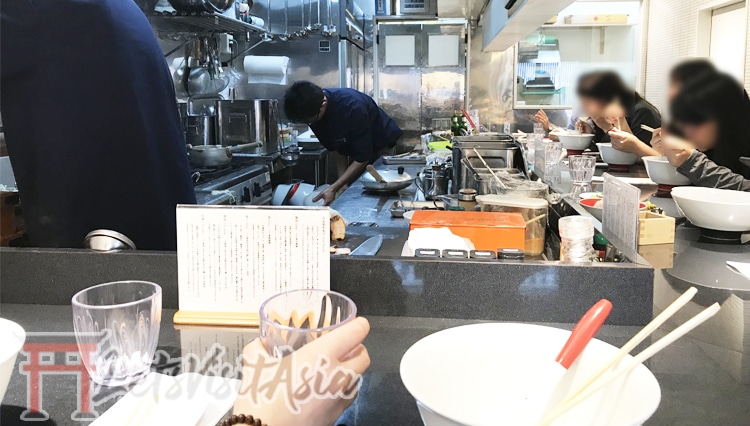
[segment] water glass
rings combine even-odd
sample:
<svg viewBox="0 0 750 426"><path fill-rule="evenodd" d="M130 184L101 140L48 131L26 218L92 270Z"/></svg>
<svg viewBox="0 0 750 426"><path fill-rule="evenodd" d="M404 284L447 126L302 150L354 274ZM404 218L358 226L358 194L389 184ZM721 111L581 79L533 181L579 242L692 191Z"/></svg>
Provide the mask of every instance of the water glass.
<svg viewBox="0 0 750 426"><path fill-rule="evenodd" d="M573 215L560 218L558 222L558 229L561 241L561 261L569 263L591 262L596 259L596 254L593 248L593 237L595 232L593 220L589 217Z"/></svg>
<svg viewBox="0 0 750 426"><path fill-rule="evenodd" d="M310 289L299 289L278 294L268 299L260 306L260 326L261 336L268 352L272 356L280 358L293 352L323 335L356 318L357 308L353 301L345 295L328 290Z"/></svg>
<svg viewBox="0 0 750 426"><path fill-rule="evenodd" d="M590 184L594 176L596 161L596 157L587 155L575 155L568 157L569 163L569 171L572 183L576 185L581 185Z"/></svg>
<svg viewBox="0 0 750 426"><path fill-rule="evenodd" d="M121 386L129 384L148 374L158 342L162 304L162 288L156 284L143 281L120 281L97 285L83 290L75 294L72 299L75 336L83 362L92 380L98 384L109 386Z"/></svg>
<svg viewBox="0 0 750 426"><path fill-rule="evenodd" d="M545 131L543 126L539 123L534 123L533 127L534 129L534 134L545 134Z"/></svg>
<svg viewBox="0 0 750 426"><path fill-rule="evenodd" d="M560 161L562 154L562 143L553 141L545 141L544 145L545 165L549 166L553 166L557 165Z"/></svg>

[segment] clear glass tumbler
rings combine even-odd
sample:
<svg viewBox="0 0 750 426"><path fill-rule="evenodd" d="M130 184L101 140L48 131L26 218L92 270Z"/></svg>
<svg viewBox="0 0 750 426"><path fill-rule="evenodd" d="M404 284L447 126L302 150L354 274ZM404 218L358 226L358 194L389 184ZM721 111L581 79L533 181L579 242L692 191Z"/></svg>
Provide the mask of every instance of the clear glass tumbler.
<svg viewBox="0 0 750 426"><path fill-rule="evenodd" d="M75 294L72 299L75 335L84 364L94 382L108 386L121 386L134 382L149 372L157 345L161 320L162 298L162 289L158 284L142 281L120 281L97 285L83 290Z"/></svg>
<svg viewBox="0 0 750 426"><path fill-rule="evenodd" d="M596 157L587 155L575 155L568 157L569 163L569 171L572 183L576 185L581 185L590 184L594 176L596 161Z"/></svg>
<svg viewBox="0 0 750 426"><path fill-rule="evenodd" d="M342 294L327 290L307 289L299 289L278 294L268 299L260 306L260 326L261 336L270 355L280 358L293 352L310 342L346 323L356 318L357 310L355 303L348 297Z"/></svg>
<svg viewBox="0 0 750 426"><path fill-rule="evenodd" d="M562 154L562 143L553 141L546 141L542 144L544 144L545 156L545 165L549 166L553 166L557 165L560 161Z"/></svg>

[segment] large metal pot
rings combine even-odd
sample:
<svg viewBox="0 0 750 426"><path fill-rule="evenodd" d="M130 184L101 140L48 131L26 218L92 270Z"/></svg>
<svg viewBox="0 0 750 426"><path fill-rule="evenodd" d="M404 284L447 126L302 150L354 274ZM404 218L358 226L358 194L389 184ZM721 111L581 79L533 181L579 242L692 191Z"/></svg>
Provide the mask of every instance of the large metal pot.
<svg viewBox="0 0 750 426"><path fill-rule="evenodd" d="M404 171L404 167L400 167L397 169L381 169L376 172L382 177L384 181L380 182L375 179L370 173L364 173L360 179L360 181L366 190L387 192L392 191L397 191L409 187L412 183L414 178Z"/></svg>
<svg viewBox="0 0 750 426"><path fill-rule="evenodd" d="M170 4L175 10L183 12L210 12L208 13L216 12L220 13L226 11L234 4L234 0L168 0Z"/></svg>
<svg viewBox="0 0 750 426"><path fill-rule="evenodd" d="M199 167L216 167L226 165L230 163L234 152L237 152L242 150L260 147L261 143L251 143L249 144L237 145L230 147L211 145L196 146L188 145L188 155L191 164Z"/></svg>

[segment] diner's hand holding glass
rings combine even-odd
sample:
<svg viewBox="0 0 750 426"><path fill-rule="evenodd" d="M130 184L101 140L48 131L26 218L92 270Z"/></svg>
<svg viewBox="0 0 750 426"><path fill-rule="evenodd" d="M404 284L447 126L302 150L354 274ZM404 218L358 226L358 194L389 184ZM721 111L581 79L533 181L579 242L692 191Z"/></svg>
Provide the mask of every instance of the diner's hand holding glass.
<svg viewBox="0 0 750 426"><path fill-rule="evenodd" d="M588 123L587 122L580 119L576 122L575 126L577 131L583 134L593 134L594 130L592 126Z"/></svg>
<svg viewBox="0 0 750 426"><path fill-rule="evenodd" d="M355 400L361 376L371 364L368 352L362 343L370 330L369 321L360 317L346 323L280 359L270 356L262 340L257 338L243 349L243 379L239 394L234 406L234 414L251 415L272 426L328 426L333 425L347 407Z"/></svg>
<svg viewBox="0 0 750 426"><path fill-rule="evenodd" d="M666 157L670 164L675 167L679 167L692 155L694 148L691 144L677 137L668 134L660 128L654 131L651 140L651 146L662 155Z"/></svg>

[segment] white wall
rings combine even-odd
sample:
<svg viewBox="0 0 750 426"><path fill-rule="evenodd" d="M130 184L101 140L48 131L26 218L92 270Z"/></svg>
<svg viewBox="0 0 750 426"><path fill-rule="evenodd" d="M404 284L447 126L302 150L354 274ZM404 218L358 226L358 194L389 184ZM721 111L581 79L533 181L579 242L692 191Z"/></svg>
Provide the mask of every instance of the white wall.
<svg viewBox="0 0 750 426"><path fill-rule="evenodd" d="M700 56L707 54L706 41L702 37L699 41L699 12L706 7L718 7L737 2L732 0L644 0L644 7L647 15L645 48L646 52L646 60L642 67L645 83L644 95L664 113L666 105L666 94L669 71L674 64L685 58ZM745 61L745 87L750 91L750 61ZM745 52L738 51L737 54L746 57L750 52L750 43L745 43Z"/></svg>

